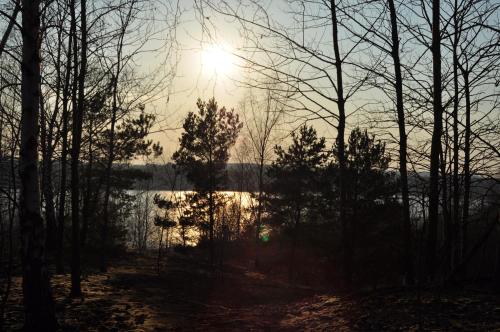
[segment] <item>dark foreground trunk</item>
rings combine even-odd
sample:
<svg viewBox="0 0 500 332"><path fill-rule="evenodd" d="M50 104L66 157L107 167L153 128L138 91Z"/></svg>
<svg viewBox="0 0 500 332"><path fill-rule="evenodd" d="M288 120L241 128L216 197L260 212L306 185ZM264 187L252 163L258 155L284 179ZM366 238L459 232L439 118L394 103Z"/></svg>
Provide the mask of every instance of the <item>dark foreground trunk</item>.
<svg viewBox="0 0 500 332"><path fill-rule="evenodd" d="M429 203L429 229L426 260L427 266L427 276L430 280L434 280L436 269L436 261L438 226L439 217L438 213L439 205L439 168L441 148L442 124L442 114L443 112L441 98L441 91L442 87L441 76L441 54L440 47L441 43L440 26L440 0L433 0L432 36L433 77L434 92L433 90L433 102L434 124L432 135L430 166Z"/></svg>
<svg viewBox="0 0 500 332"><path fill-rule="evenodd" d="M20 160L19 170L21 185L19 213L22 249L21 253L23 273L23 301L25 312L25 323L24 327L26 331L55 331L57 327L53 300L49 280L49 276L44 257L44 230L40 207L40 195L38 171L38 122L40 106L40 66L39 43L40 25L39 0L23 0L22 6L23 10L22 18L23 32L22 37L23 41L22 62L21 68L22 74L21 94L22 104Z"/></svg>
<svg viewBox="0 0 500 332"><path fill-rule="evenodd" d="M346 287L350 287L352 279L352 247L349 238L349 227L346 216L346 193L344 176L346 167L345 154L345 124L346 120L345 107L345 100L343 90L343 82L342 61L340 51L338 33L338 22L336 12L336 4L334 0L330 0L332 27L333 45L335 57L336 79L337 88L336 91L337 95L338 117L338 124L337 128L338 132L336 140L337 150L337 156L339 163L339 176L340 200L339 213L341 228L341 232L343 252L343 270Z"/></svg>
<svg viewBox="0 0 500 332"><path fill-rule="evenodd" d="M397 16L394 1L388 0L390 12L392 39L392 56L394 64L396 96L396 104L399 134L399 167L401 183L401 188L403 207L403 232L404 236L403 253L405 280L407 284L414 284L414 274L411 231L410 209L408 187L407 158L407 139L405 123L405 117L403 97L403 82L401 70L401 66L399 52L399 39L397 21Z"/></svg>

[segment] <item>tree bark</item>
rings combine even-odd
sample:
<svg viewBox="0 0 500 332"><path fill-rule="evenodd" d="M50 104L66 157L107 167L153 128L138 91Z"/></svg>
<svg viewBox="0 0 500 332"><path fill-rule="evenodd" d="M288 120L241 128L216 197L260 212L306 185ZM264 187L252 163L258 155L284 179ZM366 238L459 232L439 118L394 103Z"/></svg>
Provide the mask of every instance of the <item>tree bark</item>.
<svg viewBox="0 0 500 332"><path fill-rule="evenodd" d="M346 286L349 288L352 280L352 248L348 238L349 228L346 216L346 194L344 177L346 164L345 155L345 123L346 119L345 110L345 102L343 90L343 82L342 61L340 53L338 34L338 24L335 1L331 0L330 5L332 24L333 47L334 49L337 87L336 91L337 95L338 117L338 124L337 128L338 132L336 140L337 148L337 156L339 163L339 187L340 191L339 220L341 227L341 233L343 252L343 269Z"/></svg>
<svg viewBox="0 0 500 332"><path fill-rule="evenodd" d="M53 164L52 134L46 117L43 100L41 96L40 109L41 142L42 158L42 170L41 174L42 176L41 183L44 205L46 229L46 246L47 252L53 253L55 248L56 241L56 226L55 213L54 198L52 172L53 170L52 164Z"/></svg>
<svg viewBox="0 0 500 332"><path fill-rule="evenodd" d="M261 220L262 216L263 204L263 190L264 162L264 158L263 154L261 154L259 162L258 185L258 202L256 224L256 239L255 237L256 244L256 248L254 264L255 268L259 266L259 256L260 234L262 221Z"/></svg>
<svg viewBox="0 0 500 332"><path fill-rule="evenodd" d="M20 0L16 0L14 9L9 21L9 23L0 42L0 58L4 50L8 40L10 36L10 34L16 22L17 16L21 8L20 5Z"/></svg>
<svg viewBox="0 0 500 332"><path fill-rule="evenodd" d="M25 321L24 330L29 331L55 331L57 327L54 305L44 253L44 236L43 221L40 209L40 194L38 170L38 148L40 97L40 0L23 0L22 5L22 39L23 43L21 71L22 75L21 92L22 113L21 118L21 137L19 167L21 186L19 208L19 214L21 237L21 245L23 302L25 311Z"/></svg>
<svg viewBox="0 0 500 332"><path fill-rule="evenodd" d="M57 42L56 69L56 82L54 108L49 119L45 115L43 98L41 101L41 111L42 119L41 123L42 129L42 148L43 156L42 179L42 186L45 205L45 215L47 228L46 247L48 251L55 255L57 261L57 228L56 211L54 199L53 171L54 151L57 143L55 137L56 123L60 108L61 82L61 61L63 45L62 41L63 29L62 24L58 27L57 35L58 39Z"/></svg>
<svg viewBox="0 0 500 332"><path fill-rule="evenodd" d="M448 195L448 182L447 165L448 135L448 124L446 120L446 127L444 131L445 137L445 146L444 151L440 152L441 184L441 192L442 202L441 206L443 219L444 233L444 261L442 269L446 274L450 270L451 266L451 262L452 234L452 229L450 211L448 203L451 198Z"/></svg>
<svg viewBox="0 0 500 332"><path fill-rule="evenodd" d="M213 268L214 267L215 261L215 243L214 234L215 218L214 213L215 215L214 199L213 194L214 196L214 188L213 190L212 185L211 183L211 188L209 194L209 231L210 253L210 264ZM213 183L212 180L212 173L211 171L210 177L211 181L209 182Z"/></svg>
<svg viewBox="0 0 500 332"><path fill-rule="evenodd" d="M92 130L93 126L93 120L92 115L90 115L88 133L89 140L88 145L88 159L86 167L86 175L85 196L83 202L83 215L81 237L81 247L84 248L86 244L87 240L89 220L92 214L91 203L91 197L94 192L92 184L93 160L93 154L92 150L93 146L93 134Z"/></svg>
<svg viewBox="0 0 500 332"><path fill-rule="evenodd" d="M394 0L388 0L388 4L390 13L391 28L392 46L392 51L391 55L393 59L395 76L396 104L399 134L399 167L403 208L402 215L404 240L403 249L403 262L405 277L405 283L410 285L414 283L414 275L413 256L410 211L408 182L407 161L407 140L405 116L403 96L403 82L401 70L399 38L397 20L397 15Z"/></svg>
<svg viewBox="0 0 500 332"><path fill-rule="evenodd" d="M68 105L70 92L70 88L72 53L73 33L70 33L68 37L68 47L65 78L63 94L62 109L62 131L61 129L62 143L61 160L60 164L61 170L60 191L59 196L58 219L57 222L58 224L56 264L56 269L57 273L62 274L64 271L64 252L63 248L64 244L64 233L65 221L66 203L67 181L67 166L68 144Z"/></svg>
<svg viewBox="0 0 500 332"><path fill-rule="evenodd" d="M76 37L74 35L75 75L78 79L77 97L73 92L73 112L72 135L71 163L72 219L72 248L71 271L71 289L70 296L75 297L82 297L81 286L81 255L80 250L81 246L80 239L80 219L79 196L80 192L79 169L79 159L81 147L82 129L84 110L84 87L86 74L87 56L86 0L81 0L80 4L81 30L81 49L80 70L77 76L77 52ZM72 0L72 19L74 24L76 24L75 11L76 1Z"/></svg>
<svg viewBox="0 0 500 332"><path fill-rule="evenodd" d="M433 108L434 122L432 136L430 164L429 201L429 229L426 260L427 266L427 275L430 281L435 278L436 267L437 234L439 218L439 168L441 147L442 125L442 100L441 92L442 88L441 71L441 57L440 4L440 0L433 0L432 17L432 44L431 48L433 61Z"/></svg>
<svg viewBox="0 0 500 332"><path fill-rule="evenodd" d="M454 13L453 18L454 26L453 53L453 83L454 87L453 108L453 216L452 223L453 221L452 239L449 239L455 247L453 254L451 263L452 267L455 263L457 250L455 249L458 247L457 242L458 229L460 222L459 210L460 198L459 173L459 141L458 124L459 94L458 71L458 54L459 30L457 17L458 13L458 1L455 0L454 5Z"/></svg>
<svg viewBox="0 0 500 332"><path fill-rule="evenodd" d="M121 65L124 37L127 26L123 26L122 29L117 47L117 54L116 73L113 73L112 100L112 113L110 127L110 133L108 151L108 157L106 165L105 192L103 205L103 221L101 229L101 237L103 253L101 256L100 269L103 272L107 271L107 254L110 240L108 235L109 229L109 205L111 193L111 178L112 168L115 157L115 128L117 119L118 105L118 84L121 71L122 70Z"/></svg>
<svg viewBox="0 0 500 332"><path fill-rule="evenodd" d="M465 99L466 104L465 111L465 127L464 150L464 187L462 229L461 236L462 234L462 257L465 257L468 249L467 241L467 232L469 215L470 199L471 176L470 167L470 153L471 131L471 103L469 79L469 73L465 69L462 74L464 79ZM460 272L466 273L466 270Z"/></svg>
<svg viewBox="0 0 500 332"><path fill-rule="evenodd" d="M112 112L110 134L109 141L108 156L106 168L106 177L103 213L103 222L101 232L101 239L103 248L103 252L101 255L100 270L106 273L108 264L106 251L107 253L109 246L109 240L108 236L109 228L109 206L111 191L111 179L112 167L114 159L115 145L115 129L117 113L117 92L118 78L120 67L121 50L119 52L116 76L113 77L113 93Z"/></svg>

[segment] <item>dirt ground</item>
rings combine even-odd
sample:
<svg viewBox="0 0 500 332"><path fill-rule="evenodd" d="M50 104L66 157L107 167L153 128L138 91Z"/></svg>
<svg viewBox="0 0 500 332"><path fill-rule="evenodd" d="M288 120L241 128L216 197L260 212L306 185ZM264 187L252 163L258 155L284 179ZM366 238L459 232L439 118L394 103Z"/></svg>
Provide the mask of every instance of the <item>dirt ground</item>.
<svg viewBox="0 0 500 332"><path fill-rule="evenodd" d="M157 273L154 256L133 255L110 268L108 273L92 273L84 276L82 287L85 299L68 299L70 275L53 275L52 282L59 322L63 331L276 331L500 331L500 295L470 290L454 291L440 290L436 296L429 293L405 290L391 290L343 295L306 287L294 286L283 280L274 279L244 265L228 264L223 271L213 272L197 260L184 255L172 255L163 265L161 275ZM7 310L6 323L7 331L16 331L22 328L22 313L20 280L16 277Z"/></svg>

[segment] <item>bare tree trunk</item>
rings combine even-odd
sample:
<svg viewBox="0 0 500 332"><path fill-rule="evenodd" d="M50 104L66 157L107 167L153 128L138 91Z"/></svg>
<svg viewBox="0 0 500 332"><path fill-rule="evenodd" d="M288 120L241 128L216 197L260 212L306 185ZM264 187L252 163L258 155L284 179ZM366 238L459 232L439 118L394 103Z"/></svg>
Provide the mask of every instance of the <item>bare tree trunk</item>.
<svg viewBox="0 0 500 332"><path fill-rule="evenodd" d="M52 141L52 135L49 133L47 140L49 144L47 153L46 158L46 164L44 160L44 170L43 175L45 179L44 184L43 190L45 199L45 213L47 228L47 249L53 253L55 248L56 238L56 220L54 198L53 179L52 175L53 171L53 150L50 142Z"/></svg>
<svg viewBox="0 0 500 332"><path fill-rule="evenodd" d="M396 9L395 10L394 0L388 0L388 4L390 13L392 44L392 56L394 64L396 99L396 107L398 120L399 138L399 167L403 208L403 217L402 215L404 240L403 249L403 254L405 278L405 283L410 284L414 284L414 273L413 258L411 226L408 182L407 161L407 139L404 107L403 94L403 82L401 70L400 51Z"/></svg>
<svg viewBox="0 0 500 332"><path fill-rule="evenodd" d="M442 202L441 206L442 210L444 231L444 263L442 267L443 272L447 273L450 269L451 257L451 250L452 246L451 239L451 230L452 232L450 212L448 205L449 200L448 193L448 185L447 162L448 138L448 124L446 120L445 139L445 149L440 153L441 181L441 192Z"/></svg>
<svg viewBox="0 0 500 332"><path fill-rule="evenodd" d="M62 146L60 168L61 166L61 174L59 200L58 213L57 243L56 268L57 273L62 274L64 271L64 252L63 248L64 244L64 233L65 221L66 203L67 181L67 166L68 144L68 107L70 88L72 53L73 33L70 33L68 37L68 46L65 77L62 106L62 128L61 132L62 140Z"/></svg>
<svg viewBox="0 0 500 332"><path fill-rule="evenodd" d="M48 127L50 126L45 113L43 98L40 96L40 114L41 140L42 160L41 185L44 205L46 228L46 246L47 252L53 253L55 246L56 233L55 230L55 214L54 197L52 183L52 160L53 156L52 147L52 135L48 132L52 131Z"/></svg>
<svg viewBox="0 0 500 332"><path fill-rule="evenodd" d="M282 110L276 108L272 109L273 97L269 90L267 93L265 117L264 121L258 124L254 122L254 130L253 131L249 129L249 135L254 148L257 152L259 158L255 161L258 163L258 195L255 237L255 255L254 266L257 267L259 266L260 233L261 235L264 192L264 174L266 157L269 143L270 143L272 132L278 121L281 115ZM254 121L257 117L257 112L252 106L252 110Z"/></svg>
<svg viewBox="0 0 500 332"><path fill-rule="evenodd" d="M103 249L103 254L101 255L100 270L106 273L108 264L107 259L107 251L109 251L109 243L110 239L108 238L109 224L109 206L111 191L111 179L112 167L114 159L115 141L115 129L117 113L117 94L118 76L120 68L120 54L119 56L117 68L117 74L113 78L113 97L112 112L108 156L106 168L106 177L103 212L103 221L101 233L101 238Z"/></svg>
<svg viewBox="0 0 500 332"><path fill-rule="evenodd" d="M214 234L215 218L214 193L215 189L214 180L214 173L212 157L212 149L209 152L209 157L208 161L209 167L209 172L208 177L209 175L209 230L210 260L210 264L213 268L215 264L215 243ZM213 136L208 139L213 140Z"/></svg>
<svg viewBox="0 0 500 332"><path fill-rule="evenodd" d="M264 157L262 154L260 157L259 163L258 186L259 193L258 194L257 220L256 229L256 249L254 265L257 267L259 266L259 252L260 234L262 221L261 220L262 216L263 204L263 192L264 188L263 187L264 165Z"/></svg>
<svg viewBox="0 0 500 332"><path fill-rule="evenodd" d="M24 330L29 331L55 331L57 327L54 304L49 279L49 274L45 262L43 221L40 210L40 194L38 170L38 148L40 97L40 0L23 0L22 5L22 38L23 42L21 70L22 74L21 93L22 104L20 153L19 170L21 185L19 208L19 215L21 235L21 253L23 272L23 300L25 312L25 323Z"/></svg>
<svg viewBox="0 0 500 332"><path fill-rule="evenodd" d="M439 168L441 147L442 125L442 100L441 92L442 88L441 73L441 61L440 8L440 0L433 0L432 17L432 42L433 70L433 105L434 123L432 137L430 164L429 201L429 229L427 251L427 271L429 279L434 280L436 269L437 235L439 219Z"/></svg>
<svg viewBox="0 0 500 332"><path fill-rule="evenodd" d="M101 256L100 269L103 272L107 271L107 255L110 239L108 238L109 226L109 206L111 191L111 178L112 168L115 157L115 128L117 119L118 105L118 88L119 78L122 70L121 66L124 37L126 29L126 24L122 28L122 32L120 35L117 47L117 56L116 71L113 75L112 90L112 113L110 127L110 133L108 151L107 150L108 156L106 167L105 190L103 208L103 219L101 233L101 237L103 253Z"/></svg>
<svg viewBox="0 0 500 332"><path fill-rule="evenodd" d="M333 45L334 49L337 86L336 93L337 93L338 119L338 124L337 128L338 132L336 140L337 150L337 155L339 163L339 177L340 199L339 214L340 218L343 253L343 269L346 286L349 288L352 280L352 248L348 238L349 228L346 216L346 198L345 181L344 177L346 165L345 154L345 124L346 120L345 109L345 102L343 88L342 60L340 54L338 34L338 24L335 1L331 0L330 5L332 24Z"/></svg>
<svg viewBox="0 0 500 332"><path fill-rule="evenodd" d="M93 124L93 119L91 114L89 125L89 129L88 156L88 160L86 168L86 176L85 195L83 203L83 215L81 237L81 244L82 248L85 247L87 239L88 229L89 220L92 213L91 204L91 196L93 192L92 180L93 162L93 154L92 150L93 146L93 134L92 130Z"/></svg>
<svg viewBox="0 0 500 332"><path fill-rule="evenodd" d="M462 228L462 253L461 255L463 260L468 250L467 239L467 232L469 215L470 197L471 178L470 167L470 153L471 131L471 101L469 79L469 74L465 69L463 72L466 104L465 111L466 115L465 124L464 153L464 192L463 205ZM462 273L465 274L467 270L463 269Z"/></svg>
<svg viewBox="0 0 500 332"><path fill-rule="evenodd" d="M45 206L45 213L47 229L46 246L48 251L57 256L56 250L57 248L57 230L56 211L54 199L53 170L53 166L54 152L56 144L54 137L56 129L56 123L60 108L61 80L61 62L63 45L62 41L63 29L62 24L58 27L57 38L56 73L56 82L54 108L52 113L49 119L42 120L42 135L45 131L45 143L43 149L42 187ZM43 117L44 113L44 103L41 98L41 113Z"/></svg>
<svg viewBox="0 0 500 332"><path fill-rule="evenodd" d="M458 1L455 0L454 5L454 13L453 17L454 27L453 52L453 83L454 87L453 108L453 222L452 239L450 239L454 245L451 265L454 266L457 252L456 248L458 247L457 242L458 229L460 222L459 210L460 208L459 167L459 144L458 121L459 95L458 72L458 53L459 33L457 16L458 14Z"/></svg>
<svg viewBox="0 0 500 332"><path fill-rule="evenodd" d="M76 28L74 29L75 33L74 43L75 67L75 79L78 78L78 98L73 92L73 112L72 135L71 164L72 206L72 248L71 271L71 289L70 296L75 297L82 297L81 286L81 263L80 250L81 246L80 239L80 221L79 196L80 192L79 171L79 159L81 147L82 129L84 110L84 87L86 75L87 57L87 49L86 0L81 0L80 4L81 8L80 12L81 22L81 49L80 70L77 76L77 61ZM72 5L72 19L74 24L76 24L76 18L74 18L76 6L75 1L73 0Z"/></svg>
<svg viewBox="0 0 500 332"><path fill-rule="evenodd" d="M5 48L7 42L10 36L10 34L16 22L17 16L21 8L20 5L20 0L16 0L13 11L6 29L2 38L0 42L0 58Z"/></svg>

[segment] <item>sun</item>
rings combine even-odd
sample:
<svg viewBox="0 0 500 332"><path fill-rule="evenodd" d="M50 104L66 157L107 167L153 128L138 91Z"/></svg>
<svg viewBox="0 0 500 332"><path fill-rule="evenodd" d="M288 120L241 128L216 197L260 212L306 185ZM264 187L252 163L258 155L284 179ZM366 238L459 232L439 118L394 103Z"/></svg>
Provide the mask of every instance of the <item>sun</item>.
<svg viewBox="0 0 500 332"><path fill-rule="evenodd" d="M206 73L210 75L226 75L230 73L233 69L234 65L234 57L228 48L221 45L213 44L204 49L202 53L202 62L203 68Z"/></svg>

